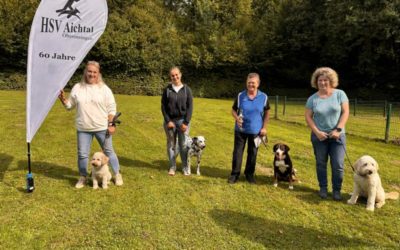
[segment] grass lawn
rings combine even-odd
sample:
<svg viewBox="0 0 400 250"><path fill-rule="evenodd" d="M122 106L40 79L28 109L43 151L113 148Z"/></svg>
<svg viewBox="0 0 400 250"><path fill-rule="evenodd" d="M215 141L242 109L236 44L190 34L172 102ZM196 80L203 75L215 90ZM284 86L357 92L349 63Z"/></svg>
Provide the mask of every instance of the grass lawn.
<svg viewBox="0 0 400 250"><path fill-rule="evenodd" d="M398 249L400 242L400 201L388 201L384 207L372 213L365 210L365 200L354 206L345 204L352 189L352 171L347 163L343 187L345 201L320 200L317 194L318 187L309 129L305 126L277 121L272 119L268 128L269 140L268 148L260 147L256 173L257 185L248 185L243 178L235 185L226 184L230 172L233 143L233 120L230 115L232 101L205 99L194 99L195 107L191 127L191 135L205 135L207 142L202 161L202 175L185 177L180 171L173 178L167 175L168 166L159 97L131 96L116 95L122 123L113 139L115 148L120 160L124 183L121 188L111 184L108 190L93 190L90 186L77 190L74 185L78 178L76 162L76 131L74 127L74 112L65 111L60 103L56 103L32 141L32 166L37 190L30 194L25 193L25 177L27 170L25 119L25 92L0 91L0 136L0 249L73 249L77 248L108 249L317 249L321 248L358 249ZM400 191L400 147L354 136L348 136L348 153L353 163L362 154L371 154L380 164L380 174L386 191ZM287 188L287 182L276 188L271 185L272 145L277 142L284 142L290 145L292 160L301 180L292 191ZM100 148L94 143L93 152Z"/></svg>

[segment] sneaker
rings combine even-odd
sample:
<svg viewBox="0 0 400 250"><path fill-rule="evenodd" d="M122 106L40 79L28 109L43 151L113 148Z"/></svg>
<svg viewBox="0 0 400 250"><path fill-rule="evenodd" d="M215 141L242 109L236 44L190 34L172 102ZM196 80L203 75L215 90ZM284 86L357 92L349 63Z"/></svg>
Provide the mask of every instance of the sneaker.
<svg viewBox="0 0 400 250"><path fill-rule="evenodd" d="M186 177L187 176L191 175L191 172L190 172L188 167L184 167L186 168L183 168L183 173Z"/></svg>
<svg viewBox="0 0 400 250"><path fill-rule="evenodd" d="M246 179L248 182L248 183L252 184L256 184L256 182L254 176L255 175L246 175Z"/></svg>
<svg viewBox="0 0 400 250"><path fill-rule="evenodd" d="M80 177L77 183L76 182L75 188L79 189L84 187L86 184L86 177L84 176L80 176Z"/></svg>
<svg viewBox="0 0 400 250"><path fill-rule="evenodd" d="M233 184L237 182L238 178L237 176L233 175L231 175L228 179L228 183L231 184Z"/></svg>
<svg viewBox="0 0 400 250"><path fill-rule="evenodd" d="M115 175L115 179L114 179L116 187L117 186L122 186L123 184L123 182L122 175L119 173Z"/></svg>
<svg viewBox="0 0 400 250"><path fill-rule="evenodd" d="M320 188L319 195L321 199L326 199L327 197L327 190L322 188L321 190Z"/></svg>
<svg viewBox="0 0 400 250"><path fill-rule="evenodd" d="M340 201L342 200L342 197L340 191L333 191L333 200Z"/></svg>
<svg viewBox="0 0 400 250"><path fill-rule="evenodd" d="M168 173L170 176L174 176L176 171L175 170L174 168L170 168Z"/></svg>

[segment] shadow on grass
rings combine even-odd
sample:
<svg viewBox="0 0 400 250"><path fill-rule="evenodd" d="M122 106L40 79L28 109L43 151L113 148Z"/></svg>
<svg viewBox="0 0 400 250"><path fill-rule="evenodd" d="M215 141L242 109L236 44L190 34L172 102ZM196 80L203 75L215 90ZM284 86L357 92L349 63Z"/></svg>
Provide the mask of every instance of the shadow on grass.
<svg viewBox="0 0 400 250"><path fill-rule="evenodd" d="M134 168L138 167L139 168L148 168L157 170L162 171L164 170L167 171L168 161L164 161L158 160L160 161L154 161L151 163L138 160L134 160L124 156L118 156L119 161L122 166ZM124 169L120 170L123 171L123 170Z"/></svg>
<svg viewBox="0 0 400 250"><path fill-rule="evenodd" d="M0 163L1 161L0 168L0 181L3 181L5 172L6 172L11 163L13 159L13 156L7 154L1 153L0 154Z"/></svg>
<svg viewBox="0 0 400 250"><path fill-rule="evenodd" d="M334 248L341 248L364 247L373 248L373 243L360 239L354 238L350 238L344 235L334 234L305 227L293 225L278 221L271 220L233 211L216 209L210 212L211 217L220 225L237 234L246 238L251 241L258 242L268 248L285 249L311 249Z"/></svg>
<svg viewBox="0 0 400 250"><path fill-rule="evenodd" d="M34 161L36 162L31 162L31 166L33 174L38 174L46 176L50 178L68 180L71 186L75 186L75 184L78 179L79 175L78 170L74 171L69 168L51 163ZM27 170L28 168L28 163L26 160L22 160L18 162L18 169L21 170Z"/></svg>
<svg viewBox="0 0 400 250"><path fill-rule="evenodd" d="M231 170L230 168L228 169L223 169L212 167L205 165L204 166L200 165L200 171L202 176L225 179L227 180L230 174ZM196 164L192 164L191 169L192 174L196 175L197 167L197 165Z"/></svg>
<svg viewBox="0 0 400 250"><path fill-rule="evenodd" d="M119 161L122 166L131 167L135 167L148 168L167 172L169 168L169 160L157 160L152 162L152 163L140 161L141 160L135 160L128 158L124 156L118 156ZM202 176L207 176L207 177L227 179L230 173L230 169L225 169L227 170L212 167L208 166L202 166L201 164L200 170ZM192 164L191 171L192 171L192 175L196 175L196 171L197 167L195 164ZM178 162L177 171L182 171L182 164Z"/></svg>
<svg viewBox="0 0 400 250"><path fill-rule="evenodd" d="M322 202L331 202L348 203L346 202L350 197L350 195L346 193L342 193L342 201L333 201L332 194L332 192L328 192L328 198L326 199L322 199L320 198L318 193L319 189L314 189L304 186L295 186L295 189L292 191L298 191L295 196L299 199L311 204L319 204Z"/></svg>

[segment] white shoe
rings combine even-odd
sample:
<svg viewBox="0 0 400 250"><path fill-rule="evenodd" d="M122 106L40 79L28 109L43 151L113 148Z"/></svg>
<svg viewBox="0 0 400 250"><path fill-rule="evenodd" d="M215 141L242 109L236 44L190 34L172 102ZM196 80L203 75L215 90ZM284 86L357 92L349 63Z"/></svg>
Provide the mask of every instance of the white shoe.
<svg viewBox="0 0 400 250"><path fill-rule="evenodd" d="M123 182L122 175L119 173L115 175L115 185L118 186L122 186L123 184Z"/></svg>
<svg viewBox="0 0 400 250"><path fill-rule="evenodd" d="M169 170L168 174L171 176L174 176L176 172L176 170L175 169L171 167Z"/></svg>
<svg viewBox="0 0 400 250"><path fill-rule="evenodd" d="M191 174L190 170L186 167L187 168L183 168L183 174L186 176L192 175Z"/></svg>
<svg viewBox="0 0 400 250"><path fill-rule="evenodd" d="M75 188L79 189L84 187L86 184L86 178L85 176L81 176L75 186Z"/></svg>

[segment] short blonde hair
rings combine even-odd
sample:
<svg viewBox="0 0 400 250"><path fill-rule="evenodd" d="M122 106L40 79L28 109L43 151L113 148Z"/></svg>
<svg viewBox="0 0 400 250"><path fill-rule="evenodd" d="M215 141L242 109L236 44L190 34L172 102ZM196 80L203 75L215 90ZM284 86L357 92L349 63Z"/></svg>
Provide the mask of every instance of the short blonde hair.
<svg viewBox="0 0 400 250"><path fill-rule="evenodd" d="M336 88L339 84L338 75L336 71L331 68L327 67L319 67L321 68L317 68L312 75L311 80L311 86L314 88L318 89L318 84L317 84L319 76L324 76L328 78L329 80L330 85L332 88Z"/></svg>
<svg viewBox="0 0 400 250"><path fill-rule="evenodd" d="M87 83L86 75L88 66L91 65L95 66L98 70L99 72L98 79L98 83L104 84L100 70L100 64L96 61L88 61L85 67L82 78L81 82L83 83Z"/></svg>

